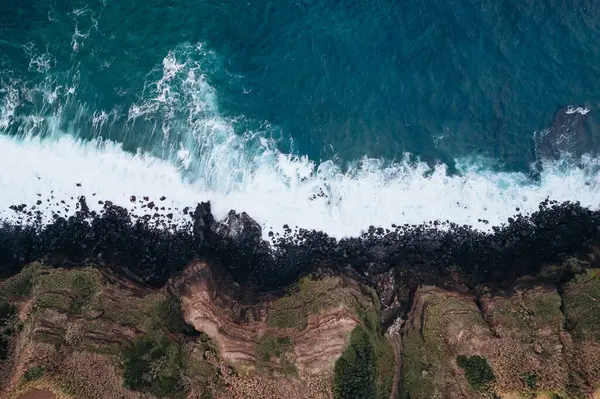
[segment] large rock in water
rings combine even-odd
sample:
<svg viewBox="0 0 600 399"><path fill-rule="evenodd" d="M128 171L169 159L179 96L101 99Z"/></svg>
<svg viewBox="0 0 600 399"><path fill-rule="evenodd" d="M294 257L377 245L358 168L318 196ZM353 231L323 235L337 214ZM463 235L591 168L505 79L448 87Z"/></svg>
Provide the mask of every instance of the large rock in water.
<svg viewBox="0 0 600 399"><path fill-rule="evenodd" d="M535 134L534 138L536 149L536 155L538 160L557 159L566 154L578 158L585 154L590 154L594 155L600 153L600 122L597 116L593 114L589 108L568 106L562 108L557 111L550 127Z"/></svg>
<svg viewBox="0 0 600 399"><path fill-rule="evenodd" d="M198 246L203 246L207 243L205 242L210 239L209 235L215 223L214 217L211 212L211 207L209 202L203 202L198 204L193 214L193 228L194 236Z"/></svg>
<svg viewBox="0 0 600 399"><path fill-rule="evenodd" d="M241 247L242 246L259 246L262 239L262 229L260 225L245 212L237 213L232 209L228 214L227 218L222 222L216 225L215 232L219 236L230 240L233 245Z"/></svg>

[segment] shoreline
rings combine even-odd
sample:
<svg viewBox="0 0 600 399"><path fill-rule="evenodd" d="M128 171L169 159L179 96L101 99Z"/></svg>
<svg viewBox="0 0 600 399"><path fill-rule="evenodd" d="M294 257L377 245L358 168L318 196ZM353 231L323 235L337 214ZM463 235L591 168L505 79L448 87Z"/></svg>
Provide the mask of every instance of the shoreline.
<svg viewBox="0 0 600 399"><path fill-rule="evenodd" d="M398 283L413 286L416 282L434 284L450 278L470 287L483 283L506 285L520 276L537 274L541 266L582 250L587 241L600 238L600 212L581 207L578 203L547 201L540 204L538 211L529 215L517 214L505 225L493 228L493 233L480 232L469 226L440 221L414 225L395 226L393 230L370 226L361 236L337 240L322 232L291 228L284 224L285 234L269 233L271 243L264 241L261 226L247 214L233 211L222 221L215 220L209 203L199 203L195 209L184 209L179 216L190 221L182 225L172 224L173 211L140 217L107 201L101 213L90 212L85 198L80 196L75 213L67 217L55 214L53 223L45 226L33 223L35 214L25 205L10 207L18 214L30 221L18 223L4 222L0 228L0 269L2 279L15 274L27 263L48 256L70 268L85 263L87 259L119 265L127 276L147 285L159 286L195 259L204 259L222 266L238 283L256 286L260 290L279 290L302 276L320 268L346 272L372 284L378 276L390 270L401 270ZM152 205L151 199L143 199Z"/></svg>

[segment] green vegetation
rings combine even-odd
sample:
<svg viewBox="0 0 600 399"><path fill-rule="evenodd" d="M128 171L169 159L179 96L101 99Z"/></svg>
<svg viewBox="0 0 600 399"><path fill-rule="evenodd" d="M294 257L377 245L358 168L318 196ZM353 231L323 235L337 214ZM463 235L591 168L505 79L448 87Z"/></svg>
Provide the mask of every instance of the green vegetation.
<svg viewBox="0 0 600 399"><path fill-rule="evenodd" d="M43 376L45 370L43 367L39 366L35 366L31 367L24 373L23 378L27 382L36 380Z"/></svg>
<svg viewBox="0 0 600 399"><path fill-rule="evenodd" d="M564 309L567 321L567 329L571 331L574 339L579 341L586 340L593 340L600 341L600 276L597 269L590 269L586 273L579 275L565 285L563 297L564 305Z"/></svg>
<svg viewBox="0 0 600 399"><path fill-rule="evenodd" d="M184 390L181 378L183 365L180 347L165 338L157 341L147 336L140 336L134 340L133 344L124 350L122 354L124 387L143 392L148 392L159 397L176 397L183 394Z"/></svg>
<svg viewBox="0 0 600 399"><path fill-rule="evenodd" d="M267 321L269 325L279 328L294 328L301 330L306 327L308 320L308 316L312 314L317 314L321 311L340 306L345 306L353 310L357 308L358 304L356 300L348 290L338 289L340 280L336 278L327 278L320 280L313 280L311 276L301 278L289 294L275 302L273 308L267 316Z"/></svg>
<svg viewBox="0 0 600 399"><path fill-rule="evenodd" d="M376 354L366 329L358 325L352 332L349 346L335 364L334 389L336 399L352 399L356 398L373 399L377 399L377 392L376 381L378 372Z"/></svg>
<svg viewBox="0 0 600 399"><path fill-rule="evenodd" d="M274 360L281 366L284 373L290 375L297 376L297 367L286 357L286 353L293 349L291 341L289 337L278 337L270 333L266 333L258 340L256 347L256 352L258 359L257 366L262 369L268 368L270 362Z"/></svg>
<svg viewBox="0 0 600 399"><path fill-rule="evenodd" d="M179 304L175 298L170 297L166 299L160 295L154 295L136 300L136 309L120 309L114 306L110 306L110 315L117 315L117 319L139 323L138 326L142 326L146 329L147 333L135 339L131 346L122 351L122 358L124 386L130 389L150 393L158 397L178 397L183 395L185 391L182 376L189 366L199 374L195 377L206 378L213 373L211 366L201 360L191 360L183 356L181 345L168 338L168 333L182 333L190 335L198 334L193 328L184 321ZM200 335L201 342L205 342L205 337Z"/></svg>
<svg viewBox="0 0 600 399"><path fill-rule="evenodd" d="M537 385L537 380L538 378L536 374L530 373L525 373L523 376L523 380L527 386L527 387L531 389L535 389Z"/></svg>
<svg viewBox="0 0 600 399"><path fill-rule="evenodd" d="M3 334L0 334L0 360L4 360L7 358L9 351L10 346L10 342L9 337Z"/></svg>
<svg viewBox="0 0 600 399"><path fill-rule="evenodd" d="M11 340L11 336L22 328L22 324L15 324L16 320L17 307L10 303L4 298L0 297L0 360L4 360L8 356Z"/></svg>
<svg viewBox="0 0 600 399"><path fill-rule="evenodd" d="M197 331L192 326L185 322L179 303L175 297L169 297L168 299L160 301L155 307L153 316L160 322L166 325L171 332L180 333L188 335L197 335Z"/></svg>
<svg viewBox="0 0 600 399"><path fill-rule="evenodd" d="M34 283L34 278L38 271L42 269L41 263L33 263L24 267L21 272L3 282L0 288L0 295L5 296L10 299L20 299L29 296Z"/></svg>
<svg viewBox="0 0 600 399"><path fill-rule="evenodd" d="M67 295L60 293L45 293L36 298L35 304L36 308L41 309L51 308L52 309L57 309L67 311L69 310L73 301Z"/></svg>
<svg viewBox="0 0 600 399"><path fill-rule="evenodd" d="M54 307L76 313L80 312L90 301L100 288L100 278L99 273L95 270L62 270L56 269L48 272L38 274L35 279L36 290L39 290L39 296L35 304L40 308L49 307Z"/></svg>
<svg viewBox="0 0 600 399"><path fill-rule="evenodd" d="M530 309L536 321L536 325L547 325L552 326L561 325L564 319L564 317L560 309L561 305L561 300L560 295L555 291L551 292L537 291L527 293L524 298L525 303L528 309Z"/></svg>
<svg viewBox="0 0 600 399"><path fill-rule="evenodd" d="M406 330L402 349L403 371L399 390L401 399L428 399L434 396L442 383L447 369L446 358L447 343L444 338L448 324L452 321L449 315L459 315L461 322L474 328L488 328L477 307L473 301L462 298L441 295L436 292L430 293L424 290L422 301L428 305L422 308L423 314L414 316L424 321L421 326L417 325Z"/></svg>
<svg viewBox="0 0 600 399"><path fill-rule="evenodd" d="M381 333L379 325L379 317L376 311L365 311L360 308L358 312L365 325L355 327L351 334L349 346L335 364L334 390L337 399L354 398L373 398L388 399L391 393L395 372L395 361L391 345Z"/></svg>
<svg viewBox="0 0 600 399"><path fill-rule="evenodd" d="M287 337L277 337L269 333L262 336L257 345L257 354L260 359L264 361L270 361L272 357L281 358L291 345L291 340Z"/></svg>
<svg viewBox="0 0 600 399"><path fill-rule="evenodd" d="M0 327L3 327L9 324L11 320L17 312L17 307L7 302L4 298L0 298Z"/></svg>
<svg viewBox="0 0 600 399"><path fill-rule="evenodd" d="M495 377L491 368L487 360L483 357L475 355L470 357L462 356L458 356L456 361L457 361L458 366L462 368L465 374L466 379L473 390L481 392L488 390L491 385L495 380Z"/></svg>

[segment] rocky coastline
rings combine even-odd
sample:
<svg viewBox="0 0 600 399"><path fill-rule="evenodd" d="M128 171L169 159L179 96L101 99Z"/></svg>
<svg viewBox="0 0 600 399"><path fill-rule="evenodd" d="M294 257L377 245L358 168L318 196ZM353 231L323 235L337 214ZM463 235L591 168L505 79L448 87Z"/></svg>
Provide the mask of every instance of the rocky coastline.
<svg viewBox="0 0 600 399"><path fill-rule="evenodd" d="M369 227L361 237L337 240L323 233L286 227L283 235L267 232L271 242L264 240L260 225L245 213L230 212L224 221L214 220L209 202L179 211L189 222L174 224L171 211L141 218L107 201L101 213L90 211L85 198L79 198L77 208L67 217L55 213L54 222L43 226L36 211L25 205L11 207L23 223L4 223L0 228L0 282L30 273L32 262L42 262L41 275L85 272L93 276L96 286L108 286L110 301L135 308L127 298L159 295L174 298L187 326L175 332L163 326L164 334L183 348L200 333L211 341L220 360L209 366L223 371L235 368L227 387L267 384L273 392L258 397L277 397L281 383L294 395L306 388L308 397L331 397L314 387L328 384L330 393L333 382L314 381L315 374L339 373L337 359L347 359L349 347L360 353L360 339L368 341L377 355L373 397L382 398L398 394L403 398L449 397L447 392L462 392L456 397L475 398L493 387L507 391L535 389L513 379L515 365L505 366L505 353L515 350L528 352L523 364L535 371L541 385L552 387L553 392L564 392L572 381L582 395L595 391L600 375L593 370L596 353L595 325L581 331L581 304L569 314L581 276L600 267L600 212L581 207L578 203L543 202L536 213L516 215L489 233L443 221L386 228ZM103 329L84 332L82 340L114 342L123 347L135 344L138 335L156 334L156 329L119 323L107 316L109 310L84 307L85 313L72 314L72 310L59 309L69 323L107 323ZM479 386L455 382L480 355L491 361L496 377ZM29 335L38 330L68 347L54 312L30 320ZM535 359L546 345L564 348L547 354L566 377L557 382L542 372ZM522 306L533 327L514 326L520 317L497 310ZM593 354L581 364L588 374L572 376L578 366L566 361L579 353ZM461 363L453 360L448 363L442 354L472 354ZM422 349L433 345L441 351L434 359ZM570 334L585 336L584 343L570 343ZM513 336L526 337L521 347L512 346ZM152 198L130 199L154 208ZM257 376L247 380L246 369L259 370ZM279 354L265 357L265 346ZM548 308L556 318L543 318ZM209 345L202 343L205 362ZM77 302L71 288L67 295ZM288 311L296 315L290 322ZM436 334L428 337L428 327ZM449 337L438 342L436 336Z"/></svg>
<svg viewBox="0 0 600 399"><path fill-rule="evenodd" d="M106 200L102 213L90 212L85 198L80 197L75 211L68 217L55 214L53 223L44 226L36 222L36 213L23 204L11 208L22 217L20 223L3 222L0 228L0 277L5 278L18 272L23 265L49 255L69 266L89 258L118 264L127 275L149 285L160 286L194 259L205 259L221 265L238 283L254 285L263 290L279 290L303 275L323 267L353 275L371 282L379 275L391 270L399 271L394 277L401 283L438 284L451 278L471 287L481 283L509 284L520 276L537 274L542 265L583 249L586 242L600 237L600 212L583 208L577 203L559 203L547 200L539 205L539 210L531 214L516 213L505 225L496 227L489 233L476 230L466 224L461 226L445 221L435 221L419 225L394 225L390 228L369 226L360 237L337 240L322 232L291 228L286 225L284 235L269 233L270 243L264 240L260 225L244 212L231 211L224 221L216 221L211 212L210 203L199 203L195 209L186 208L181 211L189 221L178 225L171 223L173 215L161 213L139 217Z"/></svg>

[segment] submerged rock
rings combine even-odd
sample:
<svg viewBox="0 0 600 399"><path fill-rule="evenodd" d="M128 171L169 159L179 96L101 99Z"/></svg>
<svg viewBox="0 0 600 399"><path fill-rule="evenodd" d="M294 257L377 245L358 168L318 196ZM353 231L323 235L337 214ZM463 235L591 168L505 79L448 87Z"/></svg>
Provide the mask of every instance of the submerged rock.
<svg viewBox="0 0 600 399"><path fill-rule="evenodd" d="M537 158L540 160L553 160L561 158L563 156L572 156L576 161L584 154L595 155L600 153L600 122L594 112L585 107L566 106L557 111L550 127L536 133L534 137Z"/></svg>

